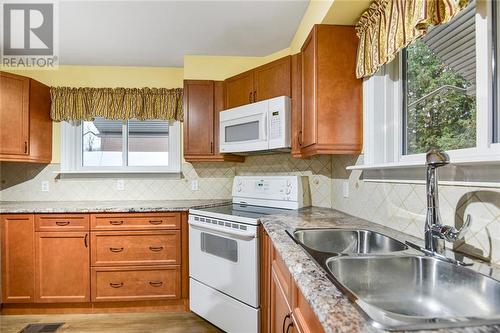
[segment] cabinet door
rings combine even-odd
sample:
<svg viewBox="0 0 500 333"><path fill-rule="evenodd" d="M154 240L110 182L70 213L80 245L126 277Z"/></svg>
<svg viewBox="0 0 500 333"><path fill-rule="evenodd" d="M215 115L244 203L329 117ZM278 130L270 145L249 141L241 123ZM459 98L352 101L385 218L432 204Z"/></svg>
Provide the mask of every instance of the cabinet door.
<svg viewBox="0 0 500 333"><path fill-rule="evenodd" d="M281 333L285 331L287 327L292 321L291 317L291 313L290 306L288 303L285 291L284 291L279 279L278 275L279 273L272 266L271 271L270 301L270 313L271 333Z"/></svg>
<svg viewBox="0 0 500 333"><path fill-rule="evenodd" d="M86 232L36 232L36 254L35 267L36 277L35 288L36 302L46 303L57 302L86 302L90 301L90 271L89 248L89 234Z"/></svg>
<svg viewBox="0 0 500 333"><path fill-rule="evenodd" d="M302 144L302 103L301 80L301 57L300 53L292 56L291 74L292 84L292 101L291 132L292 148L291 153L293 157L301 157L300 149Z"/></svg>
<svg viewBox="0 0 500 333"><path fill-rule="evenodd" d="M35 248L34 241L34 215L4 215L0 216L1 234L1 255L2 296L3 303L32 303L34 300L34 270L35 266L34 259L34 252Z"/></svg>
<svg viewBox="0 0 500 333"><path fill-rule="evenodd" d="M229 109L254 102L253 94L254 92L254 70L248 71L227 79L225 81L225 109Z"/></svg>
<svg viewBox="0 0 500 333"><path fill-rule="evenodd" d="M29 121L29 97L30 79L25 77L2 72L0 75L0 154L13 155L28 155Z"/></svg>
<svg viewBox="0 0 500 333"><path fill-rule="evenodd" d="M306 41L305 41L301 51L302 65L302 140L303 138L302 147L303 148L316 143L316 76L315 53L315 28L313 30Z"/></svg>
<svg viewBox="0 0 500 333"><path fill-rule="evenodd" d="M203 80L186 80L184 83L184 155L214 155L214 86L213 81Z"/></svg>
<svg viewBox="0 0 500 333"><path fill-rule="evenodd" d="M254 70L254 85L255 87L253 99L255 101L260 101L280 96L291 96L291 57L288 56L259 67Z"/></svg>

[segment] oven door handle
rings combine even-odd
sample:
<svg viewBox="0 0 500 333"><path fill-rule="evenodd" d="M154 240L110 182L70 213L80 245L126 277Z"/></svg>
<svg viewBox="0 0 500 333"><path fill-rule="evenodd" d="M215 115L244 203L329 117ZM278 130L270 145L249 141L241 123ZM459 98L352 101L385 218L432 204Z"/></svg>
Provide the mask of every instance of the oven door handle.
<svg viewBox="0 0 500 333"><path fill-rule="evenodd" d="M215 233L222 234L234 237L241 239L252 240L250 239L256 238L256 234L251 232L226 230L225 228L224 228L213 225L208 226L206 223L189 220L189 225L195 228Z"/></svg>

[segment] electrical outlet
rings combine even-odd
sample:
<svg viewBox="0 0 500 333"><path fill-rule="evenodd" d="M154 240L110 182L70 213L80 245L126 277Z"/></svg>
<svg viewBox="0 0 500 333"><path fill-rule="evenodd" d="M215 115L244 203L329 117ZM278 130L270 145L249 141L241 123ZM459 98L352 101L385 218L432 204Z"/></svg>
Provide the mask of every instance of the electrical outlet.
<svg viewBox="0 0 500 333"><path fill-rule="evenodd" d="M192 180L191 183L191 187L192 191L198 191L199 189L199 187L198 180Z"/></svg>
<svg viewBox="0 0 500 333"><path fill-rule="evenodd" d="M116 183L116 189L119 191L123 191L125 188L124 180L122 179L118 179Z"/></svg>
<svg viewBox="0 0 500 333"><path fill-rule="evenodd" d="M343 196L344 198L348 198L349 196L349 183L348 181L344 181L342 185L342 190Z"/></svg>
<svg viewBox="0 0 500 333"><path fill-rule="evenodd" d="M41 184L41 191L44 192L49 192L49 181L42 181Z"/></svg>

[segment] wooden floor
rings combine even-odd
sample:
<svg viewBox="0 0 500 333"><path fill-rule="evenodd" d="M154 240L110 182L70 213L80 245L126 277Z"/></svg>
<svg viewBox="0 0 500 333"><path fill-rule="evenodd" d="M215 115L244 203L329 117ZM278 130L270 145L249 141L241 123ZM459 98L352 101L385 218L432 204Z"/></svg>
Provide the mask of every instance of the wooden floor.
<svg viewBox="0 0 500 333"><path fill-rule="evenodd" d="M28 324L65 322L65 325L56 332L63 333L69 332L74 333L154 333L208 333L223 332L217 328L196 315L192 313L134 313L112 314L78 314L56 315L16 315L0 316L0 333L17 333Z"/></svg>

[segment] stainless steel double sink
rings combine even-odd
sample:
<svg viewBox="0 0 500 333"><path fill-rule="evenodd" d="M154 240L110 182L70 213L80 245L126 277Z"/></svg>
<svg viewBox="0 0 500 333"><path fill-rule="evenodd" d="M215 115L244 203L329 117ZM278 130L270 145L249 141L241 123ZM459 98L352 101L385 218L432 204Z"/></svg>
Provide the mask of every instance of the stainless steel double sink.
<svg viewBox="0 0 500 333"><path fill-rule="evenodd" d="M500 324L500 282L470 269L417 253L401 242L380 233L367 230L347 229L307 229L295 231L291 236L326 272L328 276L362 311L372 325L384 330L416 330Z"/></svg>

